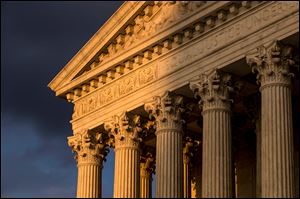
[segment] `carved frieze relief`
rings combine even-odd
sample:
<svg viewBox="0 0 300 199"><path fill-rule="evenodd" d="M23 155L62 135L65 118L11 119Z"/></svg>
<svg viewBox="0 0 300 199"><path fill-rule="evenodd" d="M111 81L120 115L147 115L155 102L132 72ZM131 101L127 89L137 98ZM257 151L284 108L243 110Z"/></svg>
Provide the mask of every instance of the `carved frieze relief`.
<svg viewBox="0 0 300 199"><path fill-rule="evenodd" d="M262 7L258 7L256 12L248 15L247 12L252 6L257 6L258 4L252 2L244 1L241 3L233 3L223 10L216 10L217 14L216 16L212 13L207 17L188 27L180 32L174 33L166 40L159 43L155 46L150 47L146 50L147 54L142 55L140 51L136 57L140 57L133 67L134 56L113 67L109 70L101 72L98 77L110 76L110 71L116 71L112 73L118 74L114 79L126 74L128 71L124 71L124 66L130 71L137 66L144 64L150 60L155 56L161 56L170 50L173 51L193 38L201 36L201 40L196 43L192 48L185 49L186 53L181 53L177 56L165 59L162 63L167 66L161 68L161 72L159 72L162 76L172 70L176 70L191 62L206 56L217 50L246 36L284 17L293 13L299 9L299 2L293 1L283 1L266 3L264 1ZM184 9L188 10L187 13L194 13L194 9L199 10L196 8L210 5L201 6L204 2L178 2L174 3L170 2L158 3L148 3L145 9L136 17L138 22L130 23L125 29L125 34L121 33L106 49L112 53L119 51L117 49L125 45L128 38L134 38L146 29L148 17L150 23L155 23L155 16L162 12L166 12L164 6L174 6L171 8L176 10ZM95 88L103 86L106 82L101 79L98 86L97 77L94 77L87 82L92 88L76 95L75 90L84 90L83 85L78 86L65 93L67 100L71 102L85 95ZM91 69L103 64L103 57L109 57L106 50L99 54L99 58L95 58L95 64L93 63ZM220 27L225 21L238 19L235 24L226 27L224 23L224 28L220 28L213 34L209 34L210 29ZM132 39L133 43L137 44L138 39ZM143 35L142 40L147 37ZM112 61L111 58L106 61ZM128 46L124 48L128 50ZM171 16L170 21L173 21ZM144 31L148 34L149 31Z"/></svg>
<svg viewBox="0 0 300 199"><path fill-rule="evenodd" d="M177 51L166 56L143 65L131 72L120 77L120 78L106 84L83 97L80 98L74 101L74 109L73 120L81 117L110 103L136 91L141 88L166 76L218 50L232 43L250 35L255 32L299 10L299 2L274 2L269 5L265 5L255 12L247 14L241 16L239 20L231 25L223 26L225 27L209 34L205 35L200 39L184 46Z"/></svg>
<svg viewBox="0 0 300 199"><path fill-rule="evenodd" d="M157 63L152 64L145 67L135 71L131 74L117 80L113 84L108 84L83 98L82 98L75 102L74 106L74 110L72 118L75 119L90 112L124 96L125 95L135 91L140 88L157 79Z"/></svg>

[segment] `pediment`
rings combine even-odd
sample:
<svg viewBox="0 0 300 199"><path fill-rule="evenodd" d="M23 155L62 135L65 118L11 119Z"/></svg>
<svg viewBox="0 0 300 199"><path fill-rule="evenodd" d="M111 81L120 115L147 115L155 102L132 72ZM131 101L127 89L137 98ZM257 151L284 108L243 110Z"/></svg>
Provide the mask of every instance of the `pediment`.
<svg viewBox="0 0 300 199"><path fill-rule="evenodd" d="M169 29L188 16L204 8L211 5L216 2L207 3L204 1L150 1L136 2L128 1L123 4L114 14L96 33L87 43L58 74L48 85L57 95L62 96L66 93L70 86L64 91L64 87L71 84L76 86L76 82L83 85L84 81L89 81L84 77L96 70L101 71L108 70L110 66L106 63L110 63L124 55L130 50L138 46L143 46L145 42L161 32ZM83 81L78 81L81 77Z"/></svg>

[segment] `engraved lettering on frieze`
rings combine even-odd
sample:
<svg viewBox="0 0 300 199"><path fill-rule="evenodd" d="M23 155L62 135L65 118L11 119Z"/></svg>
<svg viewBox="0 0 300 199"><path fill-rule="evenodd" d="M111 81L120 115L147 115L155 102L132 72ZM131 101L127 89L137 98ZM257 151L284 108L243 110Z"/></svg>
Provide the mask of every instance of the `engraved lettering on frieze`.
<svg viewBox="0 0 300 199"><path fill-rule="evenodd" d="M139 69L132 74L123 77L113 83L106 86L92 93L85 98L80 99L75 102L74 108L74 112L72 116L72 120L86 114L111 102L125 95L130 93L147 84L157 79L157 64L155 64Z"/></svg>
<svg viewBox="0 0 300 199"><path fill-rule="evenodd" d="M167 59L163 60L158 64L165 67L159 67L159 76L167 74L178 69L207 55L208 55L222 47L227 45L237 40L239 40L268 25L288 15L293 13L299 9L299 2L295 1L290 2L277 2L262 9L244 18L237 22L233 25L225 28L223 30L205 38L191 46L181 51L176 55L173 55Z"/></svg>

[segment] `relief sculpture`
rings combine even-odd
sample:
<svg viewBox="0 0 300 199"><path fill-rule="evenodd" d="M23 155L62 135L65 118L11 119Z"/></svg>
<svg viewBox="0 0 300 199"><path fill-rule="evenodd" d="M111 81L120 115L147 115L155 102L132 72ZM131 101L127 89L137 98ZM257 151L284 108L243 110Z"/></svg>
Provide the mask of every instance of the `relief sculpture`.
<svg viewBox="0 0 300 199"><path fill-rule="evenodd" d="M116 81L112 84L110 84L96 91L85 98L80 99L74 103L74 111L71 119L75 119L90 112L107 104L115 100L116 100L125 95L131 93L150 82L152 82L157 79L157 63L146 67L136 71L132 74L126 77L120 79Z"/></svg>
<svg viewBox="0 0 300 199"><path fill-rule="evenodd" d="M166 1L157 9L154 12L150 17L146 16L137 16L135 19L135 23L134 32L131 36L127 36L125 42L122 47L126 48L130 46L136 42L133 41L144 39L144 38L154 34L161 30L166 28L169 25L177 21L190 14L194 11L200 6L199 2L179 1L178 2L174 1Z"/></svg>

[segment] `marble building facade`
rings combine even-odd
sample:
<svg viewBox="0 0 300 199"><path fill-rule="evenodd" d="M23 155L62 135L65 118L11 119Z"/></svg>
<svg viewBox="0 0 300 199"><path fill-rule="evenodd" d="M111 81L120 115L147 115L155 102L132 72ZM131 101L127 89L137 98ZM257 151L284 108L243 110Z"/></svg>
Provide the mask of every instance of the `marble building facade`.
<svg viewBox="0 0 300 199"><path fill-rule="evenodd" d="M152 198L152 177L156 176L155 197L189 198L216 197L299 197L299 108L299 1L128 1L123 4L67 64L48 85L56 95L75 105L71 121L73 132L67 139L68 144L75 153L78 170L77 197L101 198L103 161L111 149L115 151L114 180L114 198Z"/></svg>

